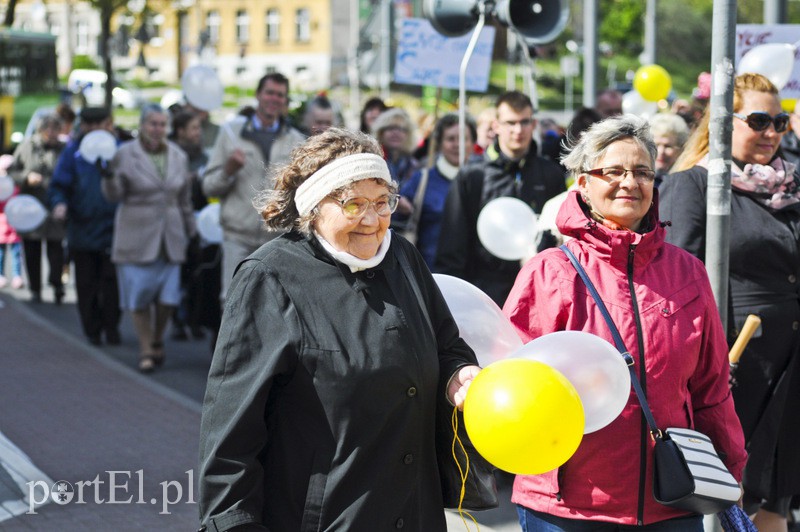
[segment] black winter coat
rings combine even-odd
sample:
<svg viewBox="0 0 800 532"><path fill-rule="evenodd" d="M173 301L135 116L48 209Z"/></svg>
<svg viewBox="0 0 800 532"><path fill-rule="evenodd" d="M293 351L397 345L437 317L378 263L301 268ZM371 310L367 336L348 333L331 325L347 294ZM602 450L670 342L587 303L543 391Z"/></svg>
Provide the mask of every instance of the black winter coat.
<svg viewBox="0 0 800 532"><path fill-rule="evenodd" d="M463 279L478 287L502 307L520 270L520 262L503 260L494 256L481 244L477 232L477 219L483 207L492 200L501 197L516 197L529 205L539 215L545 202L566 190L564 170L556 163L534 155L524 159L522 164L512 161L498 150L498 158L468 165L461 170L449 190L445 205L434 271Z"/></svg>
<svg viewBox="0 0 800 532"><path fill-rule="evenodd" d="M200 512L203 523L221 530L248 523L274 531L391 530L442 531L446 529L434 442L436 405L450 377L463 365L476 364L475 356L459 336L457 326L421 256L411 244L395 234L385 259L376 267L356 273L331 258L314 239L290 232L268 243L240 264L229 292L220 333L209 376L202 418L200 454ZM402 246L433 322L434 335L396 258Z"/></svg>
<svg viewBox="0 0 800 532"><path fill-rule="evenodd" d="M758 314L763 323L742 355L736 375L738 385L733 390L735 405L743 427L749 456L742 483L749 494L769 498L800 494L800 454L796 451L800 428L797 418L800 405L800 204L777 211L768 209L746 194L734 189L731 196L730 269L729 288L732 313L729 317L729 344L734 341L748 314ZM698 166L666 177L659 191L661 218L673 222L667 233L667 241L683 248L704 260L705 250L707 169Z"/></svg>

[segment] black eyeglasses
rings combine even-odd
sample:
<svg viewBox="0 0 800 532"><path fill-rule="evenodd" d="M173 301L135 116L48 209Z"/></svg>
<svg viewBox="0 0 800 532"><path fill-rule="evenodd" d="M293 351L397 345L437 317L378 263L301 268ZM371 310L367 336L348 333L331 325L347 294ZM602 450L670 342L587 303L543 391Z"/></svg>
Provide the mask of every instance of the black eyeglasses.
<svg viewBox="0 0 800 532"><path fill-rule="evenodd" d="M396 210L399 200L399 195L395 194L389 194L372 200L362 197L347 198L343 200L331 197L332 199L340 204L343 214L350 219L355 219L364 215L369 207L372 206L376 213L380 216L388 216Z"/></svg>
<svg viewBox="0 0 800 532"><path fill-rule="evenodd" d="M613 183L617 183L622 181L629 172L638 183L651 183L654 181L655 173L652 169L644 168L626 169L622 167L604 167L585 171L584 173L605 179Z"/></svg>
<svg viewBox="0 0 800 532"><path fill-rule="evenodd" d="M756 131L764 131L773 123L776 133L781 133L787 130L790 117L786 112L775 115L774 117L765 112L757 111L746 115L739 113L733 113L733 116L746 122L750 128Z"/></svg>

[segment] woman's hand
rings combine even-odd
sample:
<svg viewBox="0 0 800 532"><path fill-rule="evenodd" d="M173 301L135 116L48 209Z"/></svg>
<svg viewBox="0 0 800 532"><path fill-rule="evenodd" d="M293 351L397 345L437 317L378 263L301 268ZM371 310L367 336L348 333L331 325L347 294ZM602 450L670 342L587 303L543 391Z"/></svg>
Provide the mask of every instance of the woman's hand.
<svg viewBox="0 0 800 532"><path fill-rule="evenodd" d="M481 370L480 366L472 365L468 365L460 368L451 378L448 384L447 396L451 403L455 405L459 410L463 410L464 401L466 397L467 391L473 379Z"/></svg>

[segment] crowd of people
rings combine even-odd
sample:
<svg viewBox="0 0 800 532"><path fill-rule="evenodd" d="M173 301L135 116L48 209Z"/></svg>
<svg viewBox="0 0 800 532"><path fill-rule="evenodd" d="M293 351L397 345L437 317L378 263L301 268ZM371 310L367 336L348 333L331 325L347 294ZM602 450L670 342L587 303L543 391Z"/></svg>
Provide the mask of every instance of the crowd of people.
<svg viewBox="0 0 800 532"><path fill-rule="evenodd" d="M785 531L793 499L800 495L800 455L792 450L797 428L791 414L800 407L800 178L800 108L783 113L776 88L762 75L736 76L733 117L729 324L724 331L704 269L710 109L707 89L647 119L623 115L621 93L608 89L598 94L596 107L578 109L567 125L540 119L528 95L507 90L460 132L458 116L447 113L421 128L406 110L372 97L361 107L359 131L344 130L338 105L322 94L310 100L297 124L288 118L289 79L272 72L257 82L254 105L220 126L188 103L166 110L152 104L142 109L136 138L123 138L105 109L85 108L71 133L58 115L48 116L4 165L21 192L37 196L50 211L46 223L24 235L0 224L1 250L12 253L11 287L23 288L22 254L32 300L41 301L42 252L45 248L55 303L63 301L65 266L72 263L83 332L92 345L119 344L121 311L129 312L139 341L139 370L151 373L166 361L165 335L209 337L214 353L204 409L201 454L200 505L204 524L224 531L236 524L295 530L312 521L318 527L442 529L433 436L439 396L458 406L478 368L430 274L454 275L480 288L502 307L524 341L558 330L582 330L607 338L610 333L559 245L565 243L599 286L640 372L660 426L695 427L710 436L744 489L744 505L761 531ZM548 474L516 477L513 498L524 530L613 530L629 525L655 530L703 530L699 517L662 506L646 494L653 453L634 397L611 427L586 436L569 464ZM513 261L494 257L477 236L477 217L488 202L501 196L521 199L540 217L536 256ZM80 156L81 138L97 129L115 133L119 147L111 161L93 163ZM733 386L729 386L727 353L748 314L757 314L763 323L743 354ZM194 215L210 202L219 202L222 242L207 242L197 232ZM382 474L394 480L390 487L363 483ZM373 433L391 419L392 430Z"/></svg>

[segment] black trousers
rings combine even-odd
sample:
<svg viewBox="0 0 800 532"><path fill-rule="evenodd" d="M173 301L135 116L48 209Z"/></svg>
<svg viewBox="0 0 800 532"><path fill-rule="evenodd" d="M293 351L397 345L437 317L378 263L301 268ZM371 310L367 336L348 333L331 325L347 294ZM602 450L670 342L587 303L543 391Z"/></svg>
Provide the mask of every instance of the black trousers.
<svg viewBox="0 0 800 532"><path fill-rule="evenodd" d="M71 255L74 265L78 308L83 330L87 337L97 337L102 332L117 331L121 317L116 271L108 253L104 251L93 251L71 250Z"/></svg>
<svg viewBox="0 0 800 532"><path fill-rule="evenodd" d="M39 239L23 239L23 246L25 259L25 263L29 284L29 288L32 293L41 293L42 284L41 280L42 258L42 247L43 241ZM50 285L57 289L61 289L63 285L61 278L65 259L64 249L61 240L46 240L47 258L49 266L48 281Z"/></svg>

